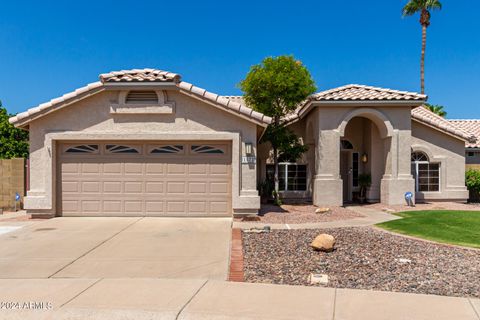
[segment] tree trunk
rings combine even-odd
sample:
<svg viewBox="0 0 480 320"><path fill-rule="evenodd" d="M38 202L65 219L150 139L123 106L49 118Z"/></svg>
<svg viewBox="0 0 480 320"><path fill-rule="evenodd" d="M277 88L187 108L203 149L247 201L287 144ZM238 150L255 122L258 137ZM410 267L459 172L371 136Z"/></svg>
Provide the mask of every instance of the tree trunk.
<svg viewBox="0 0 480 320"><path fill-rule="evenodd" d="M420 70L421 76L420 74L421 82L421 93L425 95L425 53L426 49L427 33L427 25L423 24L422 27L422 42L421 61L421 66Z"/></svg>
<svg viewBox="0 0 480 320"><path fill-rule="evenodd" d="M277 146L273 146L273 150L274 170L274 188L275 192L274 193L275 203L278 203L279 197L279 171L278 154L278 150ZM274 116L274 121L276 128L278 128L279 122L280 120L278 116Z"/></svg>

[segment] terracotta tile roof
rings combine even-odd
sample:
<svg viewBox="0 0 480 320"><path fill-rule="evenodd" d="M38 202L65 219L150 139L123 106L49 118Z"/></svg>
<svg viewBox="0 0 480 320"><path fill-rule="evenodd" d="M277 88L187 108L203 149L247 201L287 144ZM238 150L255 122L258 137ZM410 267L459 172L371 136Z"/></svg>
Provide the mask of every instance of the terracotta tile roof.
<svg viewBox="0 0 480 320"><path fill-rule="evenodd" d="M9 118L9 123L16 124L20 122L26 121L30 118L34 117L48 111L49 109L53 109L57 106L61 104L70 102L75 100L75 101L84 96L94 94L98 92L103 90L103 82L97 81L75 90L62 96L41 104L35 107L31 108L24 112L20 113L13 117Z"/></svg>
<svg viewBox="0 0 480 320"><path fill-rule="evenodd" d="M417 101L426 100L427 96L421 94L410 92L368 86L355 84L348 85L317 93L311 96L310 100L317 101L401 101L405 100L410 101Z"/></svg>
<svg viewBox="0 0 480 320"><path fill-rule="evenodd" d="M105 83L106 82L173 82L177 83L181 81L181 76L177 74L166 71L155 69L151 69L148 68L144 69L136 69L128 70L114 71L109 73L101 74L99 77L101 82Z"/></svg>
<svg viewBox="0 0 480 320"><path fill-rule="evenodd" d="M412 109L412 119L427 125L437 128L442 131L460 138L470 143L475 143L476 137L470 132L466 131L452 122L436 114L424 107L421 106L416 108Z"/></svg>
<svg viewBox="0 0 480 320"><path fill-rule="evenodd" d="M19 114L9 119L10 123L21 126L26 124L30 121L47 113L79 100L103 90L105 83L112 83L165 82L170 82L175 84L183 93L211 103L217 107L234 114L244 117L257 123L263 126L269 125L273 119L245 106L241 98L237 102L218 95L195 86L189 83L181 81L181 76L170 72L154 69L132 69L112 72L100 75L100 81L93 83L45 103Z"/></svg>
<svg viewBox="0 0 480 320"><path fill-rule="evenodd" d="M480 119L456 119L454 120L449 120L449 121L459 128L462 129L470 134L475 136L477 140L474 142L467 143L467 148L480 148Z"/></svg>
<svg viewBox="0 0 480 320"><path fill-rule="evenodd" d="M223 107L228 111L241 114L264 124L271 124L272 118L262 114L244 105L241 99L242 103L239 103L227 98L205 90L205 89L197 87L187 82L182 81L177 85L181 90L186 92L191 93L201 99L207 100Z"/></svg>

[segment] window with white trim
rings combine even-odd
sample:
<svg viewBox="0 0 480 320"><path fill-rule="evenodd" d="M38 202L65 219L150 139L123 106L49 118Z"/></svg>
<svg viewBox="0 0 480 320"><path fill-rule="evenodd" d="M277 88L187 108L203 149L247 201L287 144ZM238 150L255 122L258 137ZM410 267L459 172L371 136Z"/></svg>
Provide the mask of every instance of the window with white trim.
<svg viewBox="0 0 480 320"><path fill-rule="evenodd" d="M412 152L411 157L411 161L412 175L414 175L416 192L436 192L440 191L440 163L431 163L428 157L425 153L421 152Z"/></svg>
<svg viewBox="0 0 480 320"><path fill-rule="evenodd" d="M65 153L85 153L94 154L98 153L99 149L99 146L97 145L90 144L88 145L80 145L72 146L68 147L65 151Z"/></svg>
<svg viewBox="0 0 480 320"><path fill-rule="evenodd" d="M278 175L279 175L279 191L306 191L307 183L307 165L302 164L288 163L280 163ZM268 180L272 182L274 181L274 165L268 164L266 168L266 175Z"/></svg>

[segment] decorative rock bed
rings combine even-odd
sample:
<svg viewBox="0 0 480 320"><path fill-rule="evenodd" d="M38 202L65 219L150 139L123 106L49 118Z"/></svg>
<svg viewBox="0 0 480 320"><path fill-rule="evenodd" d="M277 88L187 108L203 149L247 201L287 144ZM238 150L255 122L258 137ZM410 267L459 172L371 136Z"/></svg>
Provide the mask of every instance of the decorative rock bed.
<svg viewBox="0 0 480 320"><path fill-rule="evenodd" d="M256 282L301 285L310 285L310 274L328 274L328 287L368 289L480 298L480 250L472 250L432 243L398 236L369 227L361 228L340 228L320 230L275 230L270 233L256 234L243 234L245 277L246 282ZM311 241L319 234L325 232L332 235L336 238L335 251L329 253L314 251L310 246Z"/></svg>
<svg viewBox="0 0 480 320"><path fill-rule="evenodd" d="M304 223L323 222L345 220L363 217L361 214L343 207L328 207L329 210L321 213L315 213L318 207L311 205L283 205L280 207L273 205L267 204L262 206L258 219L248 218L244 220L238 220L241 221L252 222L253 219L256 222L275 224L297 224Z"/></svg>

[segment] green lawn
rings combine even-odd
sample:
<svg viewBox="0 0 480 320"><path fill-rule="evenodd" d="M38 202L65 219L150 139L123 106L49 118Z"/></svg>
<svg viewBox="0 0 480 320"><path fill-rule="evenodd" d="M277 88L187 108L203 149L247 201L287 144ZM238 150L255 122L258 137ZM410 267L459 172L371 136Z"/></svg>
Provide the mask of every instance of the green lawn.
<svg viewBox="0 0 480 320"><path fill-rule="evenodd" d="M397 215L403 217L402 219L377 224L378 227L391 231L439 242L471 247L480 248L480 211L415 211L398 213Z"/></svg>

